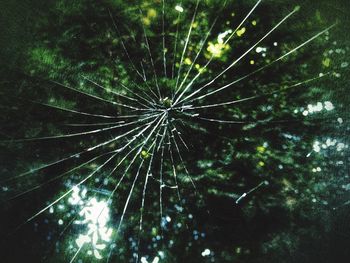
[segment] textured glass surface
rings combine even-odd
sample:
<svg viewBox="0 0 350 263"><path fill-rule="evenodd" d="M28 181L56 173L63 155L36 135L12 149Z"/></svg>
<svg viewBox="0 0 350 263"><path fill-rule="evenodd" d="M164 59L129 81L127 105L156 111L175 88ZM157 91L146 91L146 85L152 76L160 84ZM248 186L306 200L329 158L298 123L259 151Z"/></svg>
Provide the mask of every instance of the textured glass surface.
<svg viewBox="0 0 350 263"><path fill-rule="evenodd" d="M143 262L347 262L349 258L350 231L349 124L349 2L333 0L311 1L147 0L132 1L102 0L8 1L0 2L0 219L0 262Z"/></svg>

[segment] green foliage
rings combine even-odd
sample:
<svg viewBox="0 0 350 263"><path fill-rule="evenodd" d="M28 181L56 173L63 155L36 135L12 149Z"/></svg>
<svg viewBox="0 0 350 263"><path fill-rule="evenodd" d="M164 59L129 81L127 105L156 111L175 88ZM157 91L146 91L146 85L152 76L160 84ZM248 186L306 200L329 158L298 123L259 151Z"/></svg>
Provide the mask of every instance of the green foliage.
<svg viewBox="0 0 350 263"><path fill-rule="evenodd" d="M223 91L193 103L197 106L255 97L245 102L198 110L201 118L237 121L237 123L212 122L179 113L169 113L188 146L180 145L184 163L176 156L176 165L172 166L169 155L163 166L165 180L163 213L172 219L161 228L159 205L159 186L153 176L149 180L154 183L147 189L146 206L140 208L145 174L136 184L122 232L114 235L116 247L113 251L111 261L132 262L140 234L139 253L149 256L150 263L160 250L165 254L161 262L208 262L213 258L218 262L327 262L332 254L324 252L317 256L318 247L327 248L322 240L335 241L329 235L336 224L337 210L348 196L346 170L348 148L338 151L336 147L340 142L346 143L348 97L344 96L348 70L346 66L347 42L337 35L344 29L340 27L329 32L282 60ZM190 41L180 69L183 48L195 7L195 1L183 1L184 12L179 16L174 7L178 1L165 1L165 52L162 45L162 1L76 1L57 0L33 21L31 41L23 49L23 62L14 75L8 76L11 85L4 86L2 93L5 116L3 122L12 125L2 127L1 132L6 140L78 133L87 130L73 124L91 124L106 121L71 112L78 111L111 116L127 115L135 112L112 103L130 103L116 94L147 98L158 84L165 97L156 102L169 109L175 103L171 96L177 83L176 76L180 72L180 84L189 69L193 67L184 86L200 72L201 76L189 91L195 91L214 78L253 45L285 15L296 7L294 1L265 1L252 15L247 22L226 45L219 42L218 34L235 29L256 1L229 1L225 7L222 1L201 1ZM257 52L256 47L205 91L211 92L277 59L334 22L323 6L305 2L295 16L261 44L267 51ZM2 208L9 221L18 212L21 222L63 194L102 164L104 157L52 181L56 177L90 158L80 156L24 179L11 181L8 192L3 191L4 200L33 188L38 188L37 194L30 192L34 199L20 199L20 204ZM128 130L122 130L50 141L7 143L1 146L7 161L3 163L3 180L30 169L34 169L107 140ZM20 233L20 250L31 259L45 258L51 262L65 262L74 256L76 246L74 235L83 229L74 228L64 235L59 234L64 229L56 226L59 217L66 223L75 218L67 207L59 214L45 214L29 224L27 231ZM83 184L96 197L103 198L104 191L111 193L133 158L118 158L94 179ZM127 174L111 204L111 226L117 226L137 168L133 167ZM303 115L308 106L331 101L336 109ZM335 147L326 147L320 152L312 151L316 139L324 145L329 138L338 140ZM137 161L149 162L154 155L146 146L138 155ZM105 145L97 154L114 150L126 144L128 140ZM327 76L294 88L287 88L300 81L320 76L321 72ZM172 187L174 169L180 186L181 201ZM90 248L84 248L79 256L85 263L95 259L88 252ZM119 161L123 161L123 167L110 177L110 172ZM53 253L53 245L43 241L47 236L59 244ZM144 214L144 231L139 233L140 212ZM168 59L167 73L163 73L163 51ZM215 252L208 257L200 255L206 247ZM36 232L41 233L31 246L26 244ZM207 39L202 42L219 12L218 18ZM140 79L141 65L147 76L147 81ZM154 177L160 169L156 164L151 173ZM15 256L8 262L19 262L21 256ZM214 55L210 67L205 68L206 62ZM145 41L144 31L148 37L150 52ZM236 203L243 193L249 194ZM201 49L196 63L192 64Z"/></svg>

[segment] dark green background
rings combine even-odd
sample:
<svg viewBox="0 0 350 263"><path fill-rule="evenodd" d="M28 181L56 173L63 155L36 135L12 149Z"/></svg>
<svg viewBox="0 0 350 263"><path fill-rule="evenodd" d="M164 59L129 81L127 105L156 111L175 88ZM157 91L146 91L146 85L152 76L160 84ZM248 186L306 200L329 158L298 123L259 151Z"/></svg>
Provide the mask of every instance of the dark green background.
<svg viewBox="0 0 350 263"><path fill-rule="evenodd" d="M193 144L192 152L186 155L190 169L197 180L202 194L201 199L194 196L188 187L183 192L190 197L186 207L194 216L195 220L189 223L189 230L168 233L166 239L175 241L176 246L167 250L167 262L205 262L200 254L206 246L216 251L215 262L309 262L313 263L346 262L350 261L350 212L346 202L350 200L350 191L341 187L348 184L349 159L348 150L343 157L345 165L341 168L334 166L337 157L331 151L328 156L306 160L304 152L311 148L313 140L319 136L327 135L349 143L349 71L343 70L341 78L321 81L318 88L305 93L298 91L282 98L287 103L293 103L284 115L276 99L270 98L265 105L276 105L276 111L271 113L275 121L290 117L293 105L305 106L310 101L330 99L337 109L331 114L305 121L293 118L295 122L259 126L247 131L235 126L214 127L204 123L198 123L215 135L185 133ZM62 45L69 45L70 39L65 39L54 31L57 21L52 15L56 1L28 1L1 1L0 7L0 104L2 113L0 119L0 134L2 139L20 138L31 128L41 127L64 120L64 115L56 115L22 101L23 99L46 98L52 94L46 92L46 82L28 77L28 69L43 66L31 64L28 54L47 32L48 37L62 39ZM53 185L35 193L7 203L7 193L1 193L0 224L1 245L0 262L68 262L72 255L65 253L64 246L69 240L63 239L58 254L53 249L60 232L54 220L45 223L45 216L17 230L15 228L52 198L52 192L58 193L63 185ZM350 39L350 6L348 1L333 0L311 1L266 1L264 8L256 13L269 21L279 18L298 3L303 8L293 24L278 36L282 39L289 38L297 43L334 22L339 22L330 35L331 41L336 41L339 48L349 47ZM56 155L74 151L77 139L73 144L54 142L47 148L44 143L26 145L0 144L1 179L9 177L24 170L35 158L36 153L48 160ZM274 74L281 73L286 76L307 78L312 69L317 73L321 68L319 58L330 43L319 43L316 47L303 53L285 68L281 67ZM239 207L233 206L234 200L229 194L238 195L259 183L261 172L271 175L271 186L258 192ZM271 167L260 171L253 165L260 157L254 149L264 140L271 144L271 153L267 158ZM125 242L125 249L114 257L115 262L132 262L130 249ZM321 177L315 179L312 173L306 171L313 163L323 165L324 171ZM198 229L206 233L206 238L195 243L191 237L193 229ZM300 192L294 195L283 189L283 176ZM285 131L301 136L301 142L280 139ZM314 19L315 11L319 9L322 23L309 26L302 22ZM277 80L273 74L249 85L257 88L262 84ZM14 186L23 191L28 186L38 183L34 177ZM296 208L291 211L282 200L292 195L297 203ZM198 159L215 163L213 169L201 169L197 164ZM288 163L289 157L292 161L282 175L277 168L280 159ZM78 60L86 55L78 52L67 50L66 56ZM240 113L255 112L255 103L243 105ZM307 73L298 71L298 64L310 62L311 68ZM341 61L349 61L349 53L332 62L336 71ZM312 203L312 194L328 202L327 206ZM234 138L231 147L224 148L224 137ZM42 71L38 77L49 78L54 70ZM251 6L254 1L237 1L239 6ZM335 120L341 115L345 125L338 127ZM72 101L77 98L70 94L57 94ZM150 220L145 228L149 231L154 224ZM67 16L65 21L70 26L75 23ZM245 95L245 86L239 86L238 91ZM287 151L279 146L288 141ZM90 1L86 1L87 7L95 7ZM226 118L225 112L218 112L221 118ZM215 177L222 173L227 179ZM39 226L39 231L33 227L36 222ZM55 131L51 125L46 131ZM59 173L61 168L49 172ZM237 246L244 252L237 253ZM85 24L79 18L76 23ZM141 248L146 254L149 248ZM89 256L82 262L90 262ZM245 72L246 66L242 66L241 71ZM125 232L125 241L130 232ZM46 240L49 232L52 239ZM261 117L257 112L254 119ZM96 50L96 57L102 56ZM57 75L64 73L61 68ZM76 69L70 68L72 75ZM108 5L106 0L101 6Z"/></svg>

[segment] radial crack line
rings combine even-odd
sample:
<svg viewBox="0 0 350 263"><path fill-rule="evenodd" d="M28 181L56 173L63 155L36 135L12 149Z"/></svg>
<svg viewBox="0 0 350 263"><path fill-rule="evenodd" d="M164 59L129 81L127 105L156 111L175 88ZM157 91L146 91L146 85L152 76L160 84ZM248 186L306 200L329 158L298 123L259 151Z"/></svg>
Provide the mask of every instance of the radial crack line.
<svg viewBox="0 0 350 263"><path fill-rule="evenodd" d="M61 87L74 91L78 93L95 99L117 106L125 107L126 108L135 110L140 111L148 110L150 109L144 108L139 108L124 104L115 102L116 101L111 101L100 97L83 91L69 86L59 82L51 80L50 82L51 82Z"/></svg>
<svg viewBox="0 0 350 263"><path fill-rule="evenodd" d="M214 18L214 21L206 34L205 38L201 41L200 48L190 66L185 76L180 85L176 91L174 96L176 96L178 92L179 92L186 81L194 65L203 49L204 46L211 32L217 21L219 16L216 16L215 20ZM222 11L225 7L227 3L227 0L225 0L224 4L223 4L221 9ZM226 40L225 44L229 40ZM214 57L213 54L212 57ZM220 11L219 12L220 14ZM173 98L174 100L174 97Z"/></svg>
<svg viewBox="0 0 350 263"><path fill-rule="evenodd" d="M327 32L337 24L333 24L333 25L318 33L304 42L278 58L269 63L246 75L245 75L238 79L228 84L227 84L220 88L203 95L195 98L189 101L190 102L204 98L221 91L253 75L269 67L277 62L282 60L286 57L295 52L309 43L322 35ZM199 92L200 92L199 88L198 90L188 96L178 103L180 103L185 101L192 97Z"/></svg>
<svg viewBox="0 0 350 263"><path fill-rule="evenodd" d="M175 104L178 103L181 98L188 90L192 85L194 82L210 64L211 62L214 58L214 54L212 54L210 58L204 66L202 71L199 71L195 77L193 78L185 88L184 90L175 101L174 105ZM259 4L260 4L261 0L259 0L253 7L246 16L237 27L233 33L231 35L224 43L225 46L228 42L233 36L237 31L250 16Z"/></svg>
<svg viewBox="0 0 350 263"><path fill-rule="evenodd" d="M172 72L171 78L174 79L175 69L176 60L177 46L179 30L179 23L182 12L178 12L177 21L176 19L177 23L175 37L174 46L173 55ZM181 7L183 1L181 0L180 5ZM172 94L172 98L174 98L174 94Z"/></svg>
<svg viewBox="0 0 350 263"><path fill-rule="evenodd" d="M12 140L8 140L5 142L22 142L35 141L53 139L68 138L78 136L82 136L87 135L94 134L115 129L132 125L143 121L151 118L155 116L157 116L157 114L153 114L155 115L148 116L144 118L134 121L117 125L110 127L92 130L90 131L76 133L61 135L52 136L48 136L32 138L16 139Z"/></svg>
<svg viewBox="0 0 350 263"><path fill-rule="evenodd" d="M187 35L185 42L184 48L181 56L178 73L177 74L177 78L175 88L176 91L178 87L178 85L179 80L181 73L181 71L183 63L184 58L187 48L191 35L192 30L193 28L194 22L196 17L199 4L199 0L196 1L196 6L194 12L189 29Z"/></svg>
<svg viewBox="0 0 350 263"><path fill-rule="evenodd" d="M137 70L132 60L131 59L129 52L128 52L123 40L120 33L115 21L109 9L108 11L110 16L114 27L121 41L122 46L124 51L128 58L132 66L135 71L141 78L145 83L145 80L141 73Z"/></svg>
<svg viewBox="0 0 350 263"><path fill-rule="evenodd" d="M93 117L97 117L111 119L117 119L120 117L116 116L106 115L95 114L79 111L71 109L69 109L62 107L49 104L35 101L29 100L31 102L40 105L48 107L59 110L81 115Z"/></svg>
<svg viewBox="0 0 350 263"><path fill-rule="evenodd" d="M158 79L157 74L156 72L154 63L149 43L148 38L145 27L142 21L141 22L144 34L145 41L146 47L147 50L149 55L151 64L153 69L153 72L155 80L157 90L159 98L159 99L162 98L160 91L160 89L158 83ZM139 7L140 17L140 19L143 15L143 13L141 9Z"/></svg>
<svg viewBox="0 0 350 263"><path fill-rule="evenodd" d="M150 126L155 120L152 121L139 127L137 127L121 135L115 137L110 140L107 141L99 144L92 147L87 148L84 150L73 154L56 161L44 165L34 169L32 169L17 176L1 181L1 183L2 183L14 180L20 178L38 171L49 167L57 164L61 163L70 159L79 157L80 155L94 150L110 143L118 140L140 129L144 126L149 125L146 127L150 127Z"/></svg>
<svg viewBox="0 0 350 263"><path fill-rule="evenodd" d="M82 180L76 184L70 189L48 205L46 206L38 212L28 219L22 224L18 227L17 228L17 229L21 227L23 225L31 221L38 216L57 203L71 193L77 187L78 187L84 183L93 176L100 170L115 157L118 153L115 153L109 158L101 165L96 168L95 170Z"/></svg>
<svg viewBox="0 0 350 263"><path fill-rule="evenodd" d="M325 73L324 75L318 76L302 81L299 82L289 86L286 86L278 90L249 97L248 97L241 99L235 100L219 103L205 105L197 106L186 107L184 110L202 109L207 108L219 107L222 106L236 104L252 100L271 95L286 91L314 81L322 78L330 74L331 73Z"/></svg>
<svg viewBox="0 0 350 263"><path fill-rule="evenodd" d="M297 6L293 11L288 14L281 20L269 31L253 45L247 50L238 58L234 61L220 73L210 81L208 82L193 93L188 96L194 96L192 95L196 94L205 88L212 84L220 77L230 69L234 66L250 52L259 44L273 32L291 16L298 11L300 10ZM176 105L176 103L180 100L181 96L179 96L177 100L176 100L174 104Z"/></svg>
<svg viewBox="0 0 350 263"><path fill-rule="evenodd" d="M102 157L111 153L113 152L111 151L112 152L105 153L98 156L94 157L86 162L83 163L71 169L70 170L60 174L61 175L55 176L56 177L50 179L44 183L31 188L26 190L26 191L19 193L11 197L5 201L2 202L7 202L15 199L26 194L31 192L44 186L63 177L63 176L67 175L80 168Z"/></svg>

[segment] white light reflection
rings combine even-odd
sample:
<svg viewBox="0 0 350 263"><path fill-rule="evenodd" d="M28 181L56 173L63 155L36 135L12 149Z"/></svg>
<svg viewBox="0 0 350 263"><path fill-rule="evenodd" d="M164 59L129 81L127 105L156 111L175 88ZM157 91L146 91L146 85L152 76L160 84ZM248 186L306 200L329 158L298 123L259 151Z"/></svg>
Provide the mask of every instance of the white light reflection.
<svg viewBox="0 0 350 263"><path fill-rule="evenodd" d="M175 8L175 10L181 13L184 11L183 7L179 5L176 5Z"/></svg>
<svg viewBox="0 0 350 263"><path fill-rule="evenodd" d="M207 248L200 254L204 257L209 256L211 253L210 249Z"/></svg>
<svg viewBox="0 0 350 263"><path fill-rule="evenodd" d="M326 101L322 103L320 102L318 102L314 105L311 104L307 105L307 109L301 111L303 116L307 116L310 114L312 114L323 111L323 110L330 111L334 110L335 107L334 106L331 101Z"/></svg>
<svg viewBox="0 0 350 263"><path fill-rule="evenodd" d="M160 259L157 255L153 260L153 261L150 262L154 263L159 263ZM141 257L141 263L151 263L145 258L147 257Z"/></svg>
<svg viewBox="0 0 350 263"><path fill-rule="evenodd" d="M74 220L74 224L82 225L86 226L87 230L84 234L80 234L75 241L79 249L85 245L89 245L92 249L87 252L88 256L93 254L96 259L102 259L101 251L105 249L107 245L111 240L112 232L112 228L108 228L108 224L110 217L110 210L106 201L104 200L99 200L95 197L91 197L86 200L87 189L85 188L81 190L77 187L75 187L71 196L68 200L69 204L75 206L79 206L80 211L79 213L80 219L75 221Z"/></svg>
<svg viewBox="0 0 350 263"><path fill-rule="evenodd" d="M317 140L313 143L313 151L318 153L321 152L322 149L325 150L332 147L337 151L340 152L349 147L345 143L337 141L336 139L327 138L323 143L321 141Z"/></svg>

